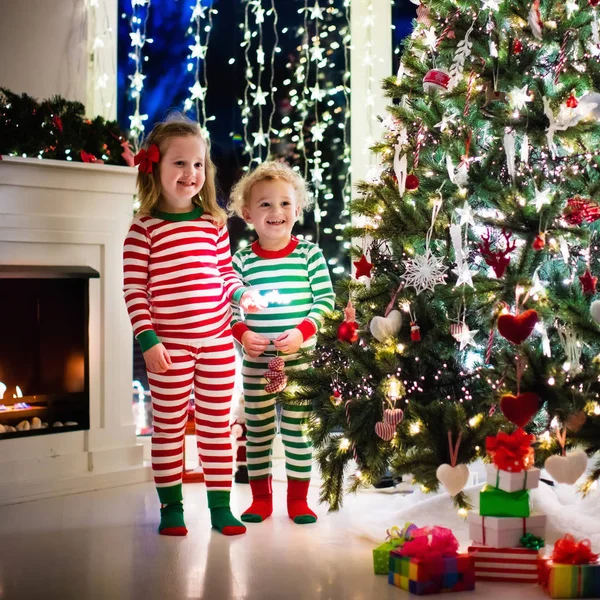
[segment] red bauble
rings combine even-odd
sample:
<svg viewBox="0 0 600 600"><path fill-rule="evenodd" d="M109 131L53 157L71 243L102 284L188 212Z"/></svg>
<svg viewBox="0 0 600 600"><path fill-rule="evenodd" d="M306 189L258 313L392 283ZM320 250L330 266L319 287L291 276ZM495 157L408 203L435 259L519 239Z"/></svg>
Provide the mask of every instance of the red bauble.
<svg viewBox="0 0 600 600"><path fill-rule="evenodd" d="M516 345L520 344L530 336L538 321L538 315L535 310L529 309L517 316L510 314L502 314L498 319L498 331L502 336Z"/></svg>
<svg viewBox="0 0 600 600"><path fill-rule="evenodd" d="M545 234L543 233L539 233L534 240L532 246L534 250L538 251L542 250L545 246Z"/></svg>
<svg viewBox="0 0 600 600"><path fill-rule="evenodd" d="M576 98L572 93L567 99L566 101L566 105L567 107L572 109L577 108L578 104L578 102Z"/></svg>
<svg viewBox="0 0 600 600"><path fill-rule="evenodd" d="M417 176L412 174L407 176L405 186L406 190L412 191L418 189L419 185L419 180Z"/></svg>
<svg viewBox="0 0 600 600"><path fill-rule="evenodd" d="M416 322L411 322L411 339L413 342L417 342L421 341L420 328L417 324Z"/></svg>
<svg viewBox="0 0 600 600"><path fill-rule="evenodd" d="M512 49L514 54L520 54L523 50L523 45L521 41L517 39L515 39L513 43L513 47Z"/></svg>
<svg viewBox="0 0 600 600"><path fill-rule="evenodd" d="M343 321L340 325L337 332L337 336L338 340L344 342L353 343L358 340L358 331L359 327L358 323L353 321L351 322Z"/></svg>
<svg viewBox="0 0 600 600"><path fill-rule="evenodd" d="M596 286L598 281L597 277L593 276L588 268L583 276L579 276L580 281L584 294L589 295L593 295L596 291Z"/></svg>
<svg viewBox="0 0 600 600"><path fill-rule="evenodd" d="M596 7L600 5L600 0L588 0L589 5L593 7Z"/></svg>
<svg viewBox="0 0 600 600"><path fill-rule="evenodd" d="M500 403L500 408L505 417L511 422L520 427L524 427L539 410L541 403L540 397L534 393L530 392L526 392L515 396L509 394L502 396Z"/></svg>

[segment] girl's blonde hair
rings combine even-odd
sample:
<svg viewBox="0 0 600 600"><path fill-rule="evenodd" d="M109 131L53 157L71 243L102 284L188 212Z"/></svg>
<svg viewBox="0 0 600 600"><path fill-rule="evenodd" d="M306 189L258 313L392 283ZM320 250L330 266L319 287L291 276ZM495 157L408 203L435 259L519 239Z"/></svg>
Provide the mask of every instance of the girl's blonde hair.
<svg viewBox="0 0 600 600"><path fill-rule="evenodd" d="M205 167L205 181L198 195L192 198L193 204L198 205L215 219L220 226L227 222L227 214L217 203L216 176L216 168L210 157L210 144L203 136L199 124L179 114L168 118L165 122L157 123L144 141L143 148L148 149L153 143L158 146L161 158L164 156L169 140L176 137L193 136L199 137L206 146ZM146 173L138 171L137 180L138 198L141 205L136 215L150 215L157 206L162 192L160 177L160 160L158 165L155 165L152 173Z"/></svg>
<svg viewBox="0 0 600 600"><path fill-rule="evenodd" d="M251 189L256 183L267 180L279 180L284 181L292 185L295 191L297 203L301 210L307 210L312 206L313 200L304 179L290 167L286 163L274 161L268 161L261 164L255 169L244 175L232 188L230 201L228 205L228 211L230 215L237 215L243 218L243 209L248 206L251 194Z"/></svg>

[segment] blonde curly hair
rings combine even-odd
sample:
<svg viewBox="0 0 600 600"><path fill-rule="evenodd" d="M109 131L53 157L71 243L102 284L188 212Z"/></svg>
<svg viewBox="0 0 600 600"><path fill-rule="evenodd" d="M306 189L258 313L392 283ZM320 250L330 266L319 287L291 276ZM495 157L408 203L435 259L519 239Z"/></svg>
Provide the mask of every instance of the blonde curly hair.
<svg viewBox="0 0 600 600"><path fill-rule="evenodd" d="M227 208L230 215L236 215L244 219L243 209L247 207L251 196L251 191L253 186L261 181L280 180L288 183L293 186L296 196L297 205L302 210L307 210L313 205L313 199L308 189L306 182L303 177L296 172L286 163L274 161L268 161L259 165L258 167L244 175L234 186L231 191L230 200Z"/></svg>
<svg viewBox="0 0 600 600"><path fill-rule="evenodd" d="M203 135L199 124L180 114L176 113L163 122L156 124L150 133L144 141L143 148L148 149L152 144L156 144L159 148L161 159L165 154L169 141L176 137L194 136L200 138L206 146L205 169L205 181L198 195L192 198L192 203L202 208L205 212L210 214L219 225L224 225L227 220L227 213L218 205L216 189L216 168L210 157L210 143ZM136 215L150 215L157 206L162 192L160 180L160 168L154 168L152 174L138 171L137 180L138 198L141 205Z"/></svg>

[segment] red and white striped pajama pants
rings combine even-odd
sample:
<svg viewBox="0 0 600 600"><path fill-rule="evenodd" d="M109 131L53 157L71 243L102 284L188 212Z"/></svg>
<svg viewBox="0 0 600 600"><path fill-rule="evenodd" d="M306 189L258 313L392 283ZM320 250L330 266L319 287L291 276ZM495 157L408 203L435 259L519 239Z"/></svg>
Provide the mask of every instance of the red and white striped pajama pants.
<svg viewBox="0 0 600 600"><path fill-rule="evenodd" d="M214 338L193 340L159 336L171 358L172 366L167 372L160 374L147 372L152 399L153 428L151 457L153 473L157 488L174 486L182 483L182 474L184 466L184 434L192 385L195 397L195 426L199 458L204 474L207 491L230 491L233 469L233 455L230 434L230 410L235 377L235 362L234 345L231 331L228 327L223 333Z"/></svg>

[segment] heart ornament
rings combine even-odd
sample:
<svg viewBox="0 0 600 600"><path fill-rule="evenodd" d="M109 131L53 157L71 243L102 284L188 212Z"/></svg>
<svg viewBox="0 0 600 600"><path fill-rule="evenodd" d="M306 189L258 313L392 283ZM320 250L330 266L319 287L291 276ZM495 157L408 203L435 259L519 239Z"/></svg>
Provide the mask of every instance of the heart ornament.
<svg viewBox="0 0 600 600"><path fill-rule="evenodd" d="M402 409L397 408L395 409L385 409L384 414L384 422L389 424L395 427L402 422L403 418L403 413Z"/></svg>
<svg viewBox="0 0 600 600"><path fill-rule="evenodd" d="M590 313L592 317L597 324L600 324L600 300L596 300L591 304L590 309Z"/></svg>
<svg viewBox="0 0 600 600"><path fill-rule="evenodd" d="M558 483L563 483L571 485L575 483L586 471L588 462L588 458L585 452L578 450L567 454L566 456L561 456L553 455L546 459L544 466L553 479Z"/></svg>
<svg viewBox="0 0 600 600"><path fill-rule="evenodd" d="M530 336L538 321L538 315L535 310L529 309L517 316L510 314L502 314L498 319L498 330L502 336L516 345L520 344Z"/></svg>
<svg viewBox="0 0 600 600"><path fill-rule="evenodd" d="M541 405L541 399L537 394L530 392L526 392L516 396L508 394L501 397L500 404L500 408L505 417L511 422L520 427L524 427L538 411Z"/></svg>
<svg viewBox="0 0 600 600"><path fill-rule="evenodd" d="M454 467L448 464L443 464L438 467L436 473L437 479L451 496L455 496L463 490L467 484L469 477L469 471L467 466L463 464L460 464Z"/></svg>
<svg viewBox="0 0 600 600"><path fill-rule="evenodd" d="M283 359L279 357L274 357L268 364L268 370L263 373L263 377L268 380L264 388L266 393L278 393L284 390L287 385L287 377L284 372L285 366Z"/></svg>
<svg viewBox="0 0 600 600"><path fill-rule="evenodd" d="M375 316L370 323L370 330L373 336L380 342L385 342L388 338L396 335L401 329L403 318L399 310L392 310L387 317Z"/></svg>
<svg viewBox="0 0 600 600"><path fill-rule="evenodd" d="M390 423L384 422L377 422L375 425L375 431L376 435L385 441L389 441L393 438L395 433L396 427Z"/></svg>

